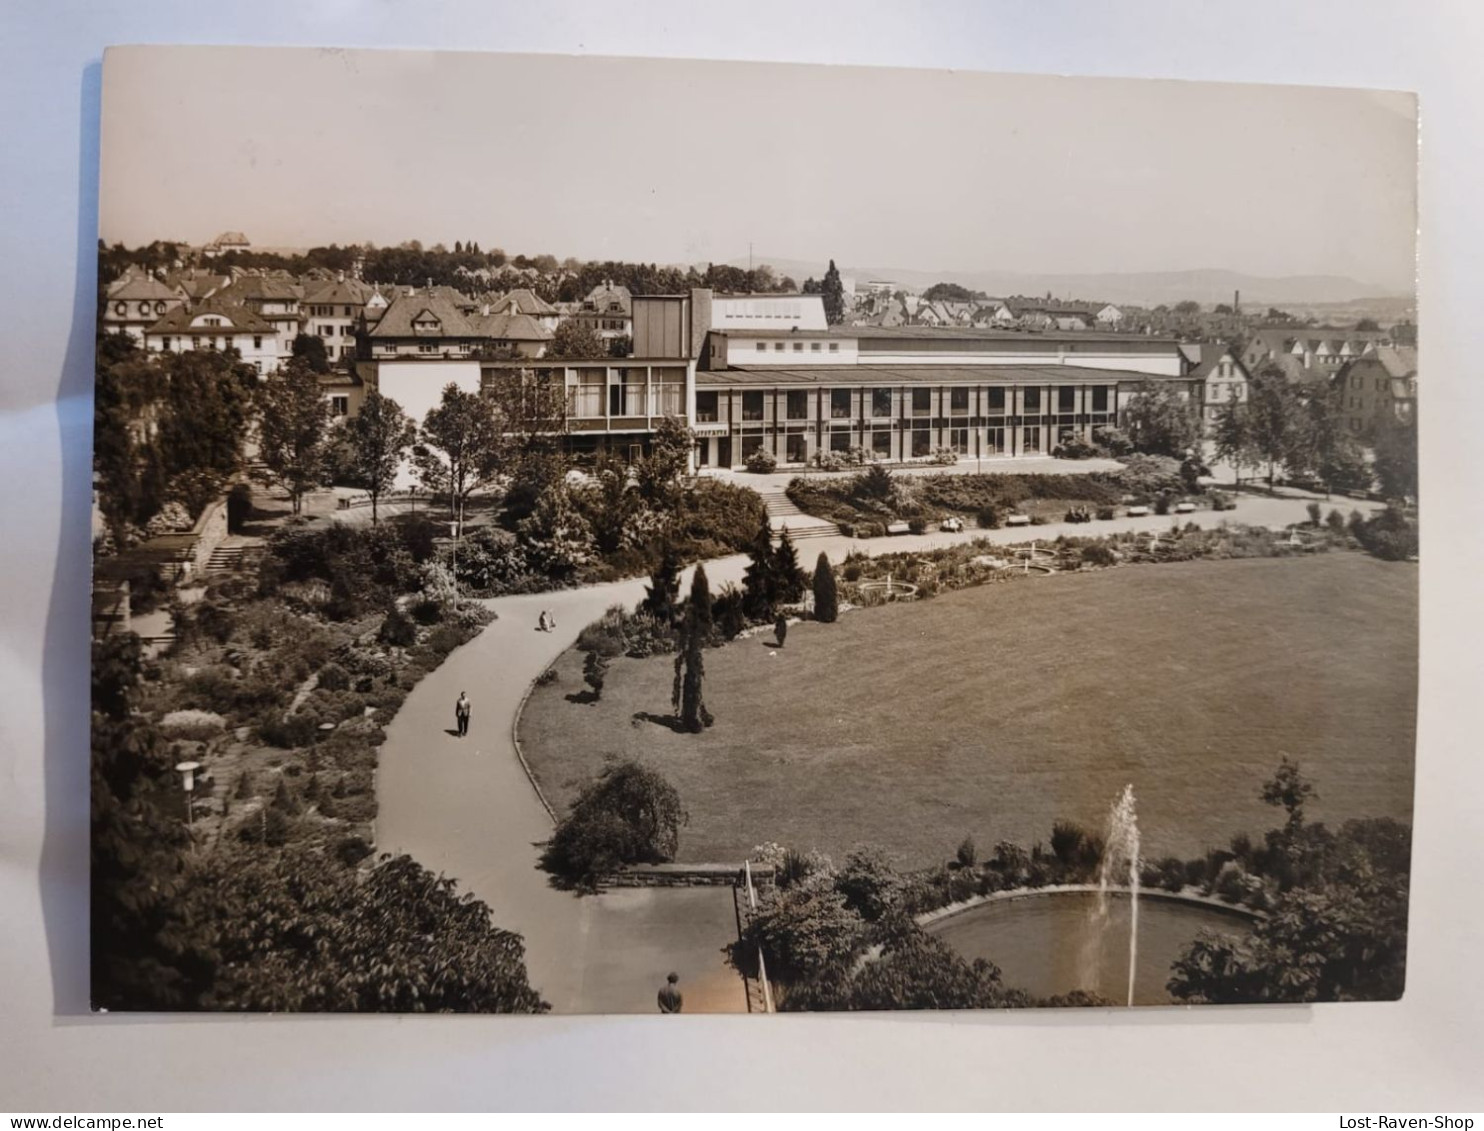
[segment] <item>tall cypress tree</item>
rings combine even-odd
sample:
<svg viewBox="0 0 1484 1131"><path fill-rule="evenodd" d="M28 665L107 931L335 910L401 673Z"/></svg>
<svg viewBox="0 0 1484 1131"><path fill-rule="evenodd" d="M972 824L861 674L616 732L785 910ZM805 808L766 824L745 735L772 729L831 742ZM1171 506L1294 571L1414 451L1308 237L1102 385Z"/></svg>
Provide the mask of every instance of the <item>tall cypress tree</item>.
<svg viewBox="0 0 1484 1131"><path fill-rule="evenodd" d="M821 552L817 560L813 579L814 615L816 620L823 623L833 623L838 617L838 595L833 571L825 553Z"/></svg>
<svg viewBox="0 0 1484 1131"><path fill-rule="evenodd" d="M844 313L844 290L840 275L832 258L821 285L821 291L827 322L831 325L836 325L843 321Z"/></svg>
<svg viewBox="0 0 1484 1131"><path fill-rule="evenodd" d="M693 576L689 599L690 611L694 612L697 627L704 643L710 639L714 626L713 604L709 589L709 583L703 564L697 564Z"/></svg>
<svg viewBox="0 0 1484 1131"><path fill-rule="evenodd" d="M709 594L703 569L698 566L696 579L693 583L691 600L687 603L680 631L680 647L675 660L675 673L672 694L672 708L678 714L682 727L691 733L698 733L714 724L714 719L705 705L703 696L704 668L703 652L709 633L710 607Z"/></svg>

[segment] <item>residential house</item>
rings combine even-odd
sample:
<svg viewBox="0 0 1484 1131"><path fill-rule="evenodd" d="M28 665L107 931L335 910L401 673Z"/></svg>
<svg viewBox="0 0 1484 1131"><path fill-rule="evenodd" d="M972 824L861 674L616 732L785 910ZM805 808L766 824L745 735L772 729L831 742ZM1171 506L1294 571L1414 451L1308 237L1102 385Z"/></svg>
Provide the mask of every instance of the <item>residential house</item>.
<svg viewBox="0 0 1484 1131"><path fill-rule="evenodd" d="M446 294L437 293L438 288L429 288L433 293L415 290L398 293L380 313L373 325L368 325L367 337L371 360L405 358L442 359L465 359L475 357L486 337Z"/></svg>
<svg viewBox="0 0 1484 1131"><path fill-rule="evenodd" d="M284 357L291 356L294 338L303 330L305 318L301 308L303 288L291 279L281 275L254 274L238 276L227 286L215 292L213 297L223 303L245 305L261 318L271 324L279 340L279 354Z"/></svg>
<svg viewBox="0 0 1484 1131"><path fill-rule="evenodd" d="M1186 358L1189 366L1186 376L1193 382L1199 382L1199 401L1203 431L1209 433L1221 410L1230 403L1246 401L1248 394L1249 371L1224 343L1182 343L1179 348Z"/></svg>
<svg viewBox="0 0 1484 1131"><path fill-rule="evenodd" d="M136 343L144 344L147 329L162 318L166 313L183 305L181 297L163 282L150 275L129 275L115 282L108 290L102 315L102 327L105 332L126 332Z"/></svg>
<svg viewBox="0 0 1484 1131"><path fill-rule="evenodd" d="M570 315L570 320L589 327L605 340L633 335L632 304L633 297L626 286L606 281L590 291L578 309Z"/></svg>
<svg viewBox="0 0 1484 1131"><path fill-rule="evenodd" d="M244 304L230 304L213 297L192 308L178 306L153 323L145 332L145 348L154 353L180 353L192 350L236 350L243 360L254 367L261 376L276 373L289 352L280 350L280 339L273 324Z"/></svg>
<svg viewBox="0 0 1484 1131"><path fill-rule="evenodd" d="M483 313L492 315L509 314L530 317L542 328L554 332L561 318L561 313L556 306L546 301L529 288L518 288L489 302Z"/></svg>
<svg viewBox="0 0 1484 1131"><path fill-rule="evenodd" d="M1366 355L1347 362L1333 377L1331 384L1341 399L1340 404L1348 427L1357 435L1370 436L1379 424L1388 418L1408 422L1415 419L1417 391L1417 351L1411 347L1379 346Z"/></svg>
<svg viewBox="0 0 1484 1131"><path fill-rule="evenodd" d="M332 362L349 362L357 356L357 335L364 324L367 301L372 297L373 289L368 284L340 273L334 279L305 283L302 305L305 318L304 333L323 341L327 358Z"/></svg>

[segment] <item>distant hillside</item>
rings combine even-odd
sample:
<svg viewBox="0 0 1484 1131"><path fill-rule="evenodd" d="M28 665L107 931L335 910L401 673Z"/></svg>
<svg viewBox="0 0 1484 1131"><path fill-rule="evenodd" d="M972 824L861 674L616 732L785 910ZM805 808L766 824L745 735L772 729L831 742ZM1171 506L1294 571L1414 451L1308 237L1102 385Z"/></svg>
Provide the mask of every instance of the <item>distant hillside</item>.
<svg viewBox="0 0 1484 1131"><path fill-rule="evenodd" d="M1016 294L1073 298L1152 306L1192 299L1203 304L1231 303L1235 291L1240 291L1243 306L1299 304L1351 304L1358 300L1394 298L1383 288L1339 276L1313 275L1272 278L1214 269L1169 272L1082 274L1034 274L991 271L963 272L950 271L934 272L909 269L839 264L842 276L853 277L860 288L873 279L890 280L918 292L938 282L951 282L998 297ZM757 255L754 262L765 263L802 283L808 277L820 278L827 264Z"/></svg>

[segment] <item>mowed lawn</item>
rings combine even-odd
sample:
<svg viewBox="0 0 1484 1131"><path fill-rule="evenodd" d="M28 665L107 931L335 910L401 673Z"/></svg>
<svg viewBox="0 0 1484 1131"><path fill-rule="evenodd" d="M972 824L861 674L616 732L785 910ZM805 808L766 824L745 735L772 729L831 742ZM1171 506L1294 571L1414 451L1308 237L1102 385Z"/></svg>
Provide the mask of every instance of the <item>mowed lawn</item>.
<svg viewBox="0 0 1484 1131"><path fill-rule="evenodd" d="M674 783L691 816L681 840L681 860L732 862L766 840L840 856L858 843L880 844L908 867L946 860L967 833L985 855L997 841L1047 842L1053 820L1066 817L1100 830L1114 797L1130 782L1136 791L1145 856L1194 855L1244 830L1256 837L1281 821L1257 796L1283 754L1297 759L1319 789L1311 816L1336 824L1356 816L1411 818L1416 677L1417 569L1349 552L1309 557L1154 565L1016 580L909 604L845 613L835 625L794 624L781 651L770 646L772 631L707 652L706 698L717 724L698 737L632 718L638 712L669 714L673 658L615 659L600 703L573 703L566 697L583 689L578 653L563 656L557 682L534 692L519 727L526 755L559 814L609 754L642 758Z"/></svg>

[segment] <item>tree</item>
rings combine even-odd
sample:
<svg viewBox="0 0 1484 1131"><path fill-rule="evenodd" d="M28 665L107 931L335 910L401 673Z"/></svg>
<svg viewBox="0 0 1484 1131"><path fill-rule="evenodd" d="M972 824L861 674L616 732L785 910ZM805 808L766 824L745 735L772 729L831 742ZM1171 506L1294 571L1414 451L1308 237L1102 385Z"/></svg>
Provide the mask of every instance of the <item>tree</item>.
<svg viewBox="0 0 1484 1131"><path fill-rule="evenodd" d="M743 608L746 615L754 621L772 620L775 604L779 601L770 521L765 514L748 550L750 560L744 572L743 587Z"/></svg>
<svg viewBox="0 0 1484 1131"><path fill-rule="evenodd" d="M681 477L687 472L696 441L695 433L678 417L666 415L660 420L656 427L649 454L636 462L635 477L640 495L660 508L673 509L678 500Z"/></svg>
<svg viewBox="0 0 1484 1131"><path fill-rule="evenodd" d="M1200 433L1199 420L1189 398L1168 385L1147 383L1130 400L1124 414L1123 427L1136 452L1181 458L1198 442Z"/></svg>
<svg viewBox="0 0 1484 1131"><path fill-rule="evenodd" d="M532 513L517 523L517 533L528 560L552 578L566 579L591 558L592 534L585 518L576 507L569 489L561 482L541 494Z"/></svg>
<svg viewBox="0 0 1484 1131"><path fill-rule="evenodd" d="M947 282L940 282L933 285L923 292L922 298L928 302L934 302L942 300L965 302L973 301L982 297L979 293L960 285Z"/></svg>
<svg viewBox="0 0 1484 1131"><path fill-rule="evenodd" d="M641 610L667 626L674 623L679 602L679 593L681 561L673 546L667 541L663 546L649 584L646 588L646 595L640 605Z"/></svg>
<svg viewBox="0 0 1484 1131"><path fill-rule="evenodd" d="M697 630L704 644L710 640L714 627L713 603L709 588L709 583L703 564L698 563L693 573L691 588L688 601L688 611L694 611Z"/></svg>
<svg viewBox="0 0 1484 1131"><path fill-rule="evenodd" d="M1389 415L1378 424L1374 445L1374 470L1384 495L1394 499L1416 499L1418 495L1418 435L1415 417L1399 420Z"/></svg>
<svg viewBox="0 0 1484 1131"><path fill-rule="evenodd" d="M331 369L324 341L320 336L301 333L294 338L291 349L293 359L303 362L314 373L320 374L329 373Z"/></svg>
<svg viewBox="0 0 1484 1131"><path fill-rule="evenodd" d="M356 416L347 419L343 427L343 433L348 444L355 475L370 496L373 526L378 523L378 502L392 487L405 455L416 440L416 428L397 402L371 389Z"/></svg>
<svg viewBox="0 0 1484 1131"><path fill-rule="evenodd" d="M1212 427L1212 436L1214 451L1218 458L1232 465L1239 481L1241 468L1253 461L1251 436L1248 428L1246 404L1236 400L1229 400L1220 407Z"/></svg>
<svg viewBox="0 0 1484 1131"><path fill-rule="evenodd" d="M836 325L842 322L844 315L844 290L840 274L832 258L821 284L821 292L827 322L831 325Z"/></svg>
<svg viewBox="0 0 1484 1131"><path fill-rule="evenodd" d="M1356 323L1355 330L1358 332L1379 332L1380 327L1377 321L1372 318L1367 317L1361 319Z"/></svg>
<svg viewBox="0 0 1484 1131"><path fill-rule="evenodd" d="M1260 798L1267 804L1285 809L1288 829L1296 829L1304 825L1304 806L1309 801L1317 799L1315 787L1302 775L1298 763L1290 761L1286 756L1281 759L1280 765L1273 778L1264 783Z"/></svg>
<svg viewBox="0 0 1484 1131"><path fill-rule="evenodd" d="M905 919L894 920L885 931L880 954L862 963L833 962L809 981L790 987L783 1003L786 1010L882 1011L887 1010L1000 1008L1033 1004L1025 994L1003 988L999 968L981 958L968 963L948 944Z"/></svg>
<svg viewBox="0 0 1484 1131"><path fill-rule="evenodd" d="M846 907L844 897L832 890L796 884L780 891L751 918L731 951L733 964L746 976L756 976L758 951L763 953L769 979L787 995L795 988L837 967L848 967L864 949L866 942L865 926L860 917Z"/></svg>
<svg viewBox="0 0 1484 1131"><path fill-rule="evenodd" d="M1174 305L1173 309L1174 313L1184 315L1192 315L1200 312L1200 304L1194 300L1182 300Z"/></svg>
<svg viewBox="0 0 1484 1131"><path fill-rule="evenodd" d="M322 395L316 375L306 362L298 360L289 363L278 375L259 386L259 458L264 468L263 479L280 485L288 492L294 514L300 514L303 494L323 484L326 472L326 430L330 420L330 406Z"/></svg>
<svg viewBox="0 0 1484 1131"><path fill-rule="evenodd" d="M1345 423L1340 390L1336 386L1311 389L1299 402L1297 418L1290 430L1288 449L1283 461L1292 474L1314 474L1325 484L1327 493L1335 489L1363 488L1369 485L1370 474L1358 445Z"/></svg>
<svg viewBox="0 0 1484 1131"><path fill-rule="evenodd" d="M799 564L796 549L786 526L780 536L780 541L772 557L775 603L796 604L802 600L806 585L805 575Z"/></svg>
<svg viewBox="0 0 1484 1131"><path fill-rule="evenodd" d="M835 880L835 890L844 897L846 907L855 912L868 922L875 922L883 918L895 907L903 888L902 878L897 874L883 850L873 847L864 847L851 852Z"/></svg>
<svg viewBox="0 0 1484 1131"><path fill-rule="evenodd" d="M586 654L583 667L584 680L592 691L592 701L600 700L610 662L609 657L600 650L594 649Z"/></svg>
<svg viewBox="0 0 1484 1131"><path fill-rule="evenodd" d="M474 492L490 484L497 474L502 439L490 401L477 393L466 393L450 382L443 390L441 401L426 414L413 451L413 460L425 489L448 497L450 514L455 524L455 537L461 537L467 501Z"/></svg>
<svg viewBox="0 0 1484 1131"><path fill-rule="evenodd" d="M142 708L140 686L143 662L138 636L117 633L92 645L90 865L91 999L94 1007L118 1011L181 1008L194 1005L212 976L215 964L191 917L182 914L180 901L190 886L184 851L188 846L184 802L167 745Z"/></svg>
<svg viewBox="0 0 1484 1131"><path fill-rule="evenodd" d="M1292 452L1302 410L1297 391L1280 369L1270 365L1259 370L1249 382L1246 406L1246 431L1251 455L1267 465L1269 490L1274 486L1276 470Z"/></svg>
<svg viewBox="0 0 1484 1131"><path fill-rule="evenodd" d="M714 719L704 703L704 648L708 642L712 623L709 590L703 565L697 565L690 598L686 605L681 625L672 692L672 709L679 718L681 726L690 733L698 733L714 724Z"/></svg>
<svg viewBox="0 0 1484 1131"><path fill-rule="evenodd" d="M608 763L596 778L584 786L568 814L559 823L542 857L542 867L569 882L587 884L625 864L673 861L679 845L679 828L689 821L676 790L660 773L636 761L627 760Z"/></svg>
<svg viewBox="0 0 1484 1131"><path fill-rule="evenodd" d="M838 616L838 595L834 572L825 553L821 552L817 559L813 579L814 616L817 621L824 623L834 623Z"/></svg>
<svg viewBox="0 0 1484 1131"><path fill-rule="evenodd" d="M267 1011L337 1011L536 1013L548 1008L528 982L521 936L492 926L490 907L458 889L454 880L431 873L406 856L384 856L363 874L324 852L294 849L279 853L216 850L193 875L189 902L192 912L211 926L211 942L221 960L219 976L199 1004L204 1008Z"/></svg>
<svg viewBox="0 0 1484 1131"><path fill-rule="evenodd" d="M544 355L547 359L595 359L609 356L608 345L589 324L570 318L558 325Z"/></svg>

